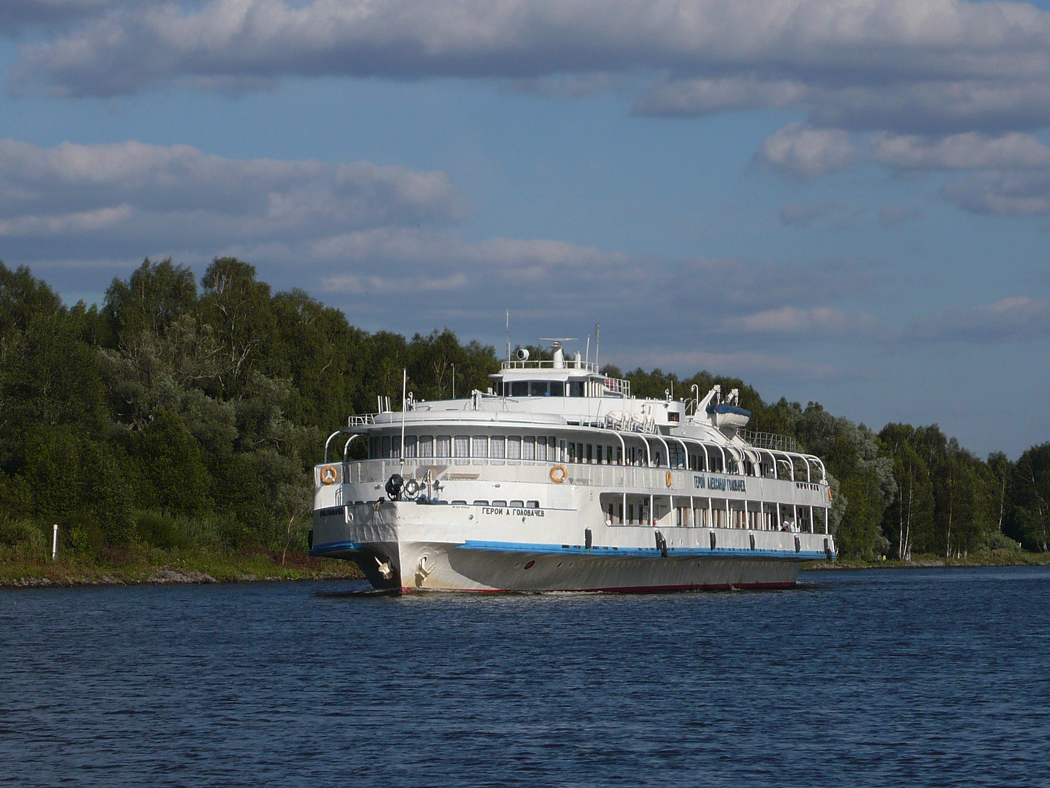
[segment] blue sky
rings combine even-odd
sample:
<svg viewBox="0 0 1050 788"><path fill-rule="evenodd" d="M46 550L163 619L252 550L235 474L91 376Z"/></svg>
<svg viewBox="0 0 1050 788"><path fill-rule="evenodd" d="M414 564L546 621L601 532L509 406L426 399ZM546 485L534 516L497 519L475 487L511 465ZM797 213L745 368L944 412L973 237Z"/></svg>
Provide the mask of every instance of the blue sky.
<svg viewBox="0 0 1050 788"><path fill-rule="evenodd" d="M170 257L202 273L211 258L232 253L252 263L276 289L303 288L365 329L416 333L443 327L503 347L505 309L510 309L512 341L526 344L549 335L585 336L601 323L601 359L622 366L739 375L766 397L822 402L832 412L877 428L890 421L940 425L978 455L1001 449L1013 456L1050 438L1050 15L1047 4L815 0L668 1L406 0L192 0L176 3L123 0L6 0L0 8L0 258L9 266L27 264L71 301L99 301L113 276L125 277L146 257Z"/></svg>

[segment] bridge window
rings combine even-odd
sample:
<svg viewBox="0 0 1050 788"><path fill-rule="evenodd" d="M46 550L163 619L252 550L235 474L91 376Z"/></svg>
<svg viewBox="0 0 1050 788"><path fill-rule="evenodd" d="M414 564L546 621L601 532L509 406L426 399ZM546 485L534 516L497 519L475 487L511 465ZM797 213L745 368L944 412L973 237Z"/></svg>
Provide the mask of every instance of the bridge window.
<svg viewBox="0 0 1050 788"><path fill-rule="evenodd" d="M459 458L465 458L470 456L470 438L466 435L456 435L454 443L454 452L453 456Z"/></svg>
<svg viewBox="0 0 1050 788"><path fill-rule="evenodd" d="M560 381L550 381L549 387L550 395L561 397L565 395L564 386L564 382Z"/></svg>
<svg viewBox="0 0 1050 788"><path fill-rule="evenodd" d="M569 397L584 397L584 381L569 381Z"/></svg>
<svg viewBox="0 0 1050 788"><path fill-rule="evenodd" d="M490 440L490 456L494 459L504 459L505 457L506 438L502 436L493 436Z"/></svg>
<svg viewBox="0 0 1050 788"><path fill-rule="evenodd" d="M529 395L529 381L513 381L511 384L511 396L516 397L525 397Z"/></svg>
<svg viewBox="0 0 1050 788"><path fill-rule="evenodd" d="M424 458L432 458L434 455L434 440L433 436L420 436L418 445L419 447L419 457Z"/></svg>

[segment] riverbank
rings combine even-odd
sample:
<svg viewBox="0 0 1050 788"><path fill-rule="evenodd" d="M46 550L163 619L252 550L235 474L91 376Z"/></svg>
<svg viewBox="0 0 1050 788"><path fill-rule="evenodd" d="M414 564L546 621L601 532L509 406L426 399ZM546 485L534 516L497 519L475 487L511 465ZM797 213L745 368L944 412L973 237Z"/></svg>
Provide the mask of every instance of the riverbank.
<svg viewBox="0 0 1050 788"><path fill-rule="evenodd" d="M1050 553L1033 553L1017 550L995 550L971 553L963 557L951 558L929 554L914 556L912 560L904 561L894 559L877 561L838 560L832 563L821 561L810 562L804 565L804 569L821 571L868 569L934 568L1005 566L1031 566L1050 565Z"/></svg>
<svg viewBox="0 0 1050 788"><path fill-rule="evenodd" d="M305 554L289 553L282 564L280 554L265 553L216 555L191 552L158 552L150 554L113 554L90 560L60 556L56 561L0 557L0 588L23 588L161 584L192 584L341 579L361 579L364 575L350 562L311 558Z"/></svg>

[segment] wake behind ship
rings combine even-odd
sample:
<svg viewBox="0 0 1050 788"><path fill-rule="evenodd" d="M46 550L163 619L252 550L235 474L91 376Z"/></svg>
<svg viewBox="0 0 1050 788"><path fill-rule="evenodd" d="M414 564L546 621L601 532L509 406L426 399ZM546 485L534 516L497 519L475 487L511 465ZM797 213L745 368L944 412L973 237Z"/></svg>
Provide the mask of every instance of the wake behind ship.
<svg viewBox="0 0 1050 788"><path fill-rule="evenodd" d="M566 357L560 340L553 340L553 360L532 361L525 350L503 365L488 392L473 391L468 398L425 402L406 397L397 413L381 400L378 413L351 417L347 426L328 437L324 462L314 468L314 522L310 535L311 555L353 560L376 589L398 591L652 591L794 587L802 561L834 559L835 547L827 525L832 495L820 458L797 451L791 438L743 431L751 415L740 406L735 388L723 399L720 387L688 400L634 398L628 381L600 374L596 363ZM367 459L347 459L355 440L367 446Z"/></svg>

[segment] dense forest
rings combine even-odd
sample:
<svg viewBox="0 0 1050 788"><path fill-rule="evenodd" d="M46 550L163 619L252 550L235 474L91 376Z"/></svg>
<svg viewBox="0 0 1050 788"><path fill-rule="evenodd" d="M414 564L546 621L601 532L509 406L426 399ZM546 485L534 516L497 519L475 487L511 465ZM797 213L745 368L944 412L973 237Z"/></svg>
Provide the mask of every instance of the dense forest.
<svg viewBox="0 0 1050 788"><path fill-rule="evenodd" d="M198 283L189 267L147 260L125 280L114 279L101 306L65 305L53 290L24 267L12 271L0 261L0 545L7 555L44 555L48 550L51 524L60 522L63 548L86 558L112 556L136 546L173 550L302 552L311 515L310 467L320 459L325 437L352 413L374 411L380 394L398 398L403 367L416 398L434 399L457 394L485 388L500 362L493 347L463 342L447 329L413 337L355 329L341 311L323 305L300 290L272 293L250 264L231 257L214 260ZM865 560L931 554L952 557L980 550L1050 549L1050 442L1034 446L1013 463L1001 452L981 460L935 426L887 425L878 433L826 412L818 403L766 402L742 381L701 372L684 380L658 370L626 372L607 366L607 373L629 379L636 395L662 397L668 389L685 394L696 383L704 393L714 383L741 390L741 403L754 413L750 428L790 436L825 460L836 492L832 521L842 557Z"/></svg>

